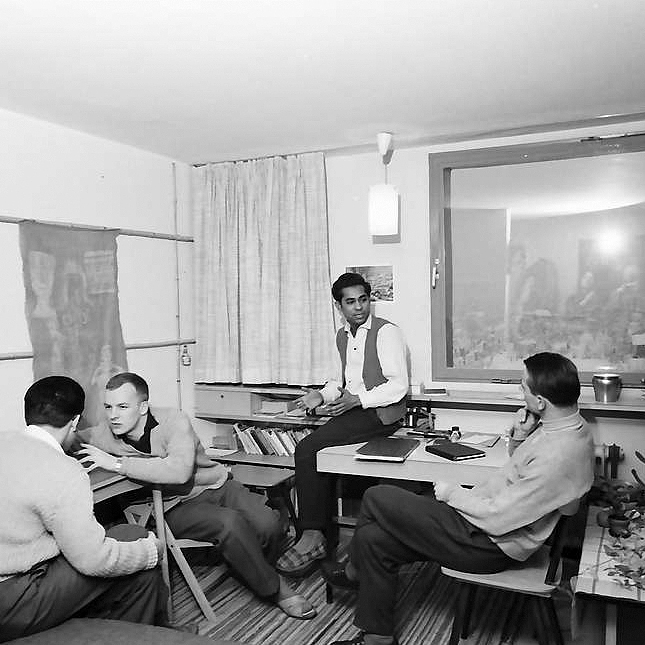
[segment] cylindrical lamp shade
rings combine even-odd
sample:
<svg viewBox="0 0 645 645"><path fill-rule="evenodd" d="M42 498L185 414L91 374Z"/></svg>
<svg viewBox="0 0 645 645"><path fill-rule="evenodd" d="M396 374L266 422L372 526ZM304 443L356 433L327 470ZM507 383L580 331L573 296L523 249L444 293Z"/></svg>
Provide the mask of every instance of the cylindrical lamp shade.
<svg viewBox="0 0 645 645"><path fill-rule="evenodd" d="M399 205L398 194L394 187L388 184L378 184L370 187L369 194L369 228L371 235L396 235L398 232L398 209Z"/></svg>

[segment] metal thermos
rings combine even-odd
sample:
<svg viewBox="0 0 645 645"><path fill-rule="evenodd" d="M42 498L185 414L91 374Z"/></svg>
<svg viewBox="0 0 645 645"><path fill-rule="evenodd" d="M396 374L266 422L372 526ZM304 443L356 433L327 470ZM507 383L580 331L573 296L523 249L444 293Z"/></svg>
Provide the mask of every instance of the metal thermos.
<svg viewBox="0 0 645 645"><path fill-rule="evenodd" d="M592 376L592 383L594 391L595 401L605 403L614 402L618 400L622 387L622 382L620 376L617 374L611 374L599 373Z"/></svg>

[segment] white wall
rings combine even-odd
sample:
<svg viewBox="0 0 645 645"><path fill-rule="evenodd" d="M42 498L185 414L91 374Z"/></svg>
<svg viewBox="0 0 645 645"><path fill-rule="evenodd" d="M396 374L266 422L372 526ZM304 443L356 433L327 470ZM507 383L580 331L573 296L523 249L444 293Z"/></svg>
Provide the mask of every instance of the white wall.
<svg viewBox="0 0 645 645"><path fill-rule="evenodd" d="M185 164L177 164L173 171L173 160L10 112L0 111L0 214L4 216L168 233L175 233L175 192L177 199L177 233L191 235L190 170ZM176 309L175 242L145 238L118 236L118 256L121 322L126 344L173 340L177 337ZM0 317L0 353L30 352L31 348L24 311L24 291L17 224L0 223L0 260L2 313ZM179 399L177 380L181 381L182 406L190 412L193 406L192 367L177 370L177 348L130 350L128 356L129 368L142 374L150 383L153 403L176 406ZM31 360L0 361L0 405L1 431L22 425L22 395L32 380ZM180 243L181 338L194 338L192 295L192 243Z"/></svg>
<svg viewBox="0 0 645 645"><path fill-rule="evenodd" d="M593 135L618 134L645 130L645 123L632 123L562 132L447 145L412 148L397 150L395 139L393 156L388 168L388 181L398 188L401 198L401 213L400 242L375 245L368 231L367 204L369 185L383 182L383 168L375 145L373 154L331 154L326 160L330 238L330 252L332 280L348 266L393 264L395 297L393 303L377 303L375 312L400 325L408 343L411 357L411 383L432 383L430 335L430 240L428 174L428 153L450 150L534 142L542 140L575 139ZM645 450L645 424L639 420L620 420L603 418L592 424L595 439L598 444L615 442L625 448L627 459L620 472L630 479L628 468L635 464L642 475L645 469L633 456L633 449ZM491 423L510 423L510 415L491 415L487 413L467 416L465 423L482 423L488 428ZM517 392L517 386L496 386L489 384L442 383L451 388L508 391ZM442 412L446 427L464 420L464 414ZM640 398L640 392L623 392L623 397Z"/></svg>

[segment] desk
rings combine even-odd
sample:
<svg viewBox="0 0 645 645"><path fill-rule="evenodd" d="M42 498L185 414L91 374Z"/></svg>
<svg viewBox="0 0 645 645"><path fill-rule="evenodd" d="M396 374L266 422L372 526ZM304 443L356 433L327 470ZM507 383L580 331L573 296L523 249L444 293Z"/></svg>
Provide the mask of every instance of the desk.
<svg viewBox="0 0 645 645"><path fill-rule="evenodd" d="M595 507L590 507L588 512L586 528L578 574L573 587L574 594L582 594L601 599L605 602L606 616L605 639L605 645L616 645L617 641L616 628L616 602L645 602L645 590L634 586L628 587L620 583L621 578L608 575L621 560L612 557L606 553L605 548L615 545L643 544L645 537L645 528L641 527L635 530L630 538L622 539L613 538L609 533L609 529L598 526L596 519L597 512L601 509Z"/></svg>
<svg viewBox="0 0 645 645"><path fill-rule="evenodd" d="M135 482L120 474L97 468L89 473L90 481L95 504L115 496L132 490L136 490L143 487L141 484Z"/></svg>
<svg viewBox="0 0 645 645"><path fill-rule="evenodd" d="M474 485L486 480L508 460L506 444L501 438L492 448L485 449L486 457L461 461L450 461L425 451L426 440L419 438L419 445L404 462L368 461L354 459L355 450L365 442L348 445L327 447L317 453L317 471L326 473L352 475L429 482L438 480L466 485Z"/></svg>

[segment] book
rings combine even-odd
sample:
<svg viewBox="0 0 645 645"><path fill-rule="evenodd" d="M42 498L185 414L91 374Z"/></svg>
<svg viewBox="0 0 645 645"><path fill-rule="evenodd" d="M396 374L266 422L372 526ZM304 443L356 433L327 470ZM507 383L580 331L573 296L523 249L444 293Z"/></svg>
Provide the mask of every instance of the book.
<svg viewBox="0 0 645 645"><path fill-rule="evenodd" d="M487 454L483 450L459 443L453 442L446 442L434 445L426 445L425 450L429 453L437 455L452 461L458 461L483 457Z"/></svg>
<svg viewBox="0 0 645 645"><path fill-rule="evenodd" d="M403 462L409 455L419 444L419 440L415 439L399 437L379 437L372 439L356 450L354 458L360 460L369 460L386 461Z"/></svg>

